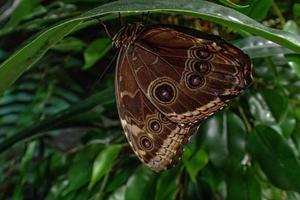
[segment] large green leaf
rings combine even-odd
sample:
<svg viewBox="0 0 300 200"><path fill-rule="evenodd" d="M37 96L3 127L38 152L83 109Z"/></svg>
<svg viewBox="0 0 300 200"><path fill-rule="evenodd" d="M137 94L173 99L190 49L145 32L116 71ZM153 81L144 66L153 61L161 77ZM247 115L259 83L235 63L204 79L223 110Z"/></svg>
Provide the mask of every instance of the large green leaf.
<svg viewBox="0 0 300 200"><path fill-rule="evenodd" d="M90 19L95 17L99 17L104 15L103 20L117 17L115 14L120 12L125 14L138 14L146 11L163 13L167 12L171 12L190 15L219 23L237 30L243 30L263 37L297 52L300 52L300 38L296 36L286 32L266 27L252 19L232 9L215 4L210 2L198 0L174 1L170 0L160 1L129 0L125 2L120 1L109 3L94 9L78 17L62 23L45 31L37 37L31 42L12 56L0 66L0 95L8 87L25 71L29 68L45 54L48 49L69 33L84 20Z"/></svg>
<svg viewBox="0 0 300 200"><path fill-rule="evenodd" d="M136 12L134 13L139 13L147 11L158 12L175 12L188 15L196 16L200 17L204 19L210 20L235 29L240 29L259 35L275 42L293 50L300 53L300 37L290 34L290 33L267 27L244 15L232 9L215 4L210 2L199 0L195 0L174 1L169 0L163 1L158 1L158 0L149 2L141 0L129 0L126 5L122 2L116 2L109 4L104 5L94 9L81 16L84 18L94 16L98 16L102 13L110 13L111 7L114 7L116 11L127 13Z"/></svg>
<svg viewBox="0 0 300 200"><path fill-rule="evenodd" d="M300 163L294 154L291 148L282 136L273 129L266 126L261 125L254 128L251 133L248 141L247 146L253 157L257 160L265 174L274 185L280 188L288 190L294 190L299 192L300 184Z"/></svg>
<svg viewBox="0 0 300 200"><path fill-rule="evenodd" d="M51 28L41 34L35 39L24 47L22 48L9 58L2 64L0 66L0 81L1 79L0 88L0 94L2 94L6 88L10 86L22 74L28 69L44 55L47 51L51 47L74 29L80 22L79 20L75 21L69 21Z"/></svg>
<svg viewBox="0 0 300 200"><path fill-rule="evenodd" d="M91 180L89 185L89 189L93 189L92 188L104 175L110 171L114 163L114 162L118 155L122 147L121 145L112 145L100 152L94 162L93 167Z"/></svg>

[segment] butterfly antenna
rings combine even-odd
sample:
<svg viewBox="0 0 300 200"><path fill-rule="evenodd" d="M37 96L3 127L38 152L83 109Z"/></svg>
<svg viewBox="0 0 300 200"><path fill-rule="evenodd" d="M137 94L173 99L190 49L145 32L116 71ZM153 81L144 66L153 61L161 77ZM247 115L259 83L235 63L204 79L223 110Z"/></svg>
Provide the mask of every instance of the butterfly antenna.
<svg viewBox="0 0 300 200"><path fill-rule="evenodd" d="M143 24L144 20L144 14L146 13L142 12L141 21Z"/></svg>
<svg viewBox="0 0 300 200"><path fill-rule="evenodd" d="M148 25L149 24L150 12L148 10L146 17L145 24Z"/></svg>
<svg viewBox="0 0 300 200"><path fill-rule="evenodd" d="M105 23L101 20L100 21L100 22L104 28L106 33L109 37L111 40L112 38L112 36L108 30L108 29Z"/></svg>
<svg viewBox="0 0 300 200"><path fill-rule="evenodd" d="M94 19L98 21L104 28L106 33L110 39L112 39L112 35L111 34L108 30L107 26L106 25L100 18L92 17Z"/></svg>
<svg viewBox="0 0 300 200"><path fill-rule="evenodd" d="M120 28L121 26L122 28L124 23L121 15L121 12L118 13L119 19Z"/></svg>
<svg viewBox="0 0 300 200"><path fill-rule="evenodd" d="M100 82L103 78L107 72L110 67L111 67L114 62L116 58L117 54L115 54L108 65L107 65L103 71L100 75L98 79L93 87L91 91L95 91L97 86L98 86Z"/></svg>

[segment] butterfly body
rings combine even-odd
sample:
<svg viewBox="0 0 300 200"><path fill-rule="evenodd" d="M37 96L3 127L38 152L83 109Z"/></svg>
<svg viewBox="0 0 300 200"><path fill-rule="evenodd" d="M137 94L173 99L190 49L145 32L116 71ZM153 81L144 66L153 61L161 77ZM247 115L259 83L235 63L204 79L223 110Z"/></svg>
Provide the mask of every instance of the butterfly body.
<svg viewBox="0 0 300 200"><path fill-rule="evenodd" d="M116 93L118 109L124 132L131 147L142 162L155 171L160 171L172 167L181 158L184 146L193 133L195 133L200 122L224 107L226 102L237 95L251 83L251 62L248 56L238 49L216 36L210 35L191 29L168 25L151 25L145 27L141 25L130 25L123 28L113 39L113 44L119 51L116 73Z"/></svg>

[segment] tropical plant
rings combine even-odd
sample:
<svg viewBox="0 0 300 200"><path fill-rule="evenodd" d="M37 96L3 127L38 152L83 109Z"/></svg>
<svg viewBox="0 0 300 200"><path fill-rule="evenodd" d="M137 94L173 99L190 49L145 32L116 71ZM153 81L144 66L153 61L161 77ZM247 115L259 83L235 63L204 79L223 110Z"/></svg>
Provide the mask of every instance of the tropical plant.
<svg viewBox="0 0 300 200"><path fill-rule="evenodd" d="M115 200L154 199L159 200L174 199L283 200L300 200L300 82L300 2L289 0L285 1L273 0L216 1L186 0L177 1L169 0L160 1L134 0L109 2L104 0L51 0L47 1L35 0L13 0L0 3L0 99L0 199L65 199L106 199ZM116 108L114 92L114 67L117 53L111 46L109 35L119 30L123 24L144 20L146 12L149 23L164 23L181 25L220 35L247 53L252 59L254 80L252 85L225 109L202 123L198 132L185 148L183 159L176 167L161 173L155 173L141 165L127 143L120 124Z"/></svg>

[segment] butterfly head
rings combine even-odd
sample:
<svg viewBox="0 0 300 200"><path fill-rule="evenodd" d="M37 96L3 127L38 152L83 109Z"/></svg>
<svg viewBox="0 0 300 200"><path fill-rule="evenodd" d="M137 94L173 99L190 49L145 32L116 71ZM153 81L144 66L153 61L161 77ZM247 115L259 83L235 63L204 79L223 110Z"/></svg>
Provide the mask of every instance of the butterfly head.
<svg viewBox="0 0 300 200"><path fill-rule="evenodd" d="M118 49L123 46L124 47L125 47L133 43L136 39L138 35L142 30L144 27L142 24L138 23L134 24L130 24L121 28L115 35L112 40L112 44L115 49Z"/></svg>

